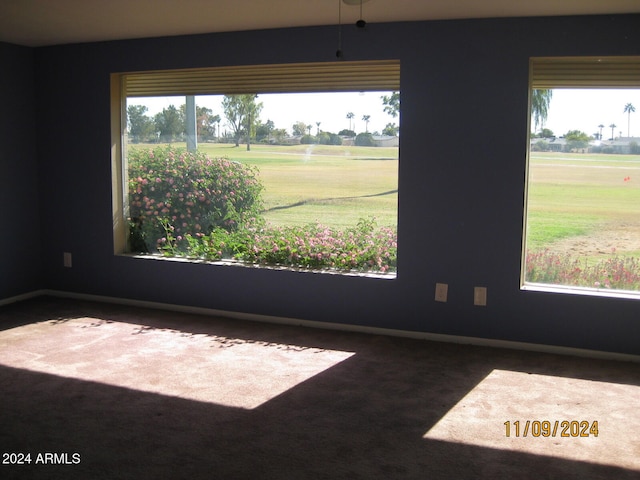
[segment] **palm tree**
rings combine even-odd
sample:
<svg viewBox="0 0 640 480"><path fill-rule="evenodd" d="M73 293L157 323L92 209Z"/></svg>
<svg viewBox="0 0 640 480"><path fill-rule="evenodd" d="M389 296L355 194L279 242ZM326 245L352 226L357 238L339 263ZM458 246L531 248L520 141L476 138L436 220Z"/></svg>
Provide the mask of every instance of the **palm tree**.
<svg viewBox="0 0 640 480"><path fill-rule="evenodd" d="M316 122L317 130L316 136L317 135L319 135L319 128L321 124L321 122Z"/></svg>
<svg viewBox="0 0 640 480"><path fill-rule="evenodd" d="M355 116L353 112L349 112L348 114L347 112L346 118L349 119L349 130L352 130L352 126L351 122L352 120Z"/></svg>
<svg viewBox="0 0 640 480"><path fill-rule="evenodd" d="M614 140L614 129L618 126L612 123L612 124L608 126L612 129L612 133L611 140Z"/></svg>
<svg viewBox="0 0 640 480"><path fill-rule="evenodd" d="M630 114L634 112L635 112L635 108L631 103L627 103L624 108L624 113L627 113L628 115L628 136L630 139Z"/></svg>
<svg viewBox="0 0 640 480"><path fill-rule="evenodd" d="M598 125L599 131L599 140L602 140L602 130L604 127L603 123Z"/></svg>
<svg viewBox="0 0 640 480"><path fill-rule="evenodd" d="M548 116L548 111L553 92L552 90L548 89L532 89L531 106L531 114L534 120L534 131L537 131L538 125L544 126Z"/></svg>
<svg viewBox="0 0 640 480"><path fill-rule="evenodd" d="M365 132L368 133L368 125L370 117L370 115L363 115L362 119L365 123Z"/></svg>

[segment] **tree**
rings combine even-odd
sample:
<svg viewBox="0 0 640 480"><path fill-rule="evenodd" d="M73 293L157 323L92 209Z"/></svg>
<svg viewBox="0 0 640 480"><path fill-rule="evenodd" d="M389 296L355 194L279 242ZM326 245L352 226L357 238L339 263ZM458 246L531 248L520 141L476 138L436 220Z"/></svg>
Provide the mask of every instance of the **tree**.
<svg viewBox="0 0 640 480"><path fill-rule="evenodd" d="M358 146L375 146L375 143L371 134L369 133L361 133L356 136L355 141L355 145Z"/></svg>
<svg viewBox="0 0 640 480"><path fill-rule="evenodd" d="M169 107L165 108L159 113L155 115L154 120L156 131L159 132L161 141L166 142L171 142L180 138L184 132L185 126L184 115L173 105L169 105Z"/></svg>
<svg viewBox="0 0 640 480"><path fill-rule="evenodd" d="M587 148L589 143L590 137L585 133L581 131L577 130L571 130L565 134L565 138L567 142L567 148L569 152L575 149L582 149Z"/></svg>
<svg viewBox="0 0 640 480"><path fill-rule="evenodd" d="M317 121L316 124L317 128L316 135L319 135L320 131L319 128L321 124L322 123Z"/></svg>
<svg viewBox="0 0 640 480"><path fill-rule="evenodd" d="M535 89L532 91L531 108L531 112L534 122L534 130L537 130L538 125L543 126L547 119L548 115L548 111L553 92L551 89Z"/></svg>
<svg viewBox="0 0 640 480"><path fill-rule="evenodd" d="M220 121L220 115L213 115L213 111L206 107L200 106L196 106L196 134L199 139L204 140L208 140L214 137L215 133L215 126L214 124ZM180 108L180 112L184 119L186 117L186 106L184 103Z"/></svg>
<svg viewBox="0 0 640 480"><path fill-rule="evenodd" d="M624 108L624 113L628 113L628 135L629 139L631 137L630 132L630 117L631 113L635 112L635 108L631 103L627 103Z"/></svg>
<svg viewBox="0 0 640 480"><path fill-rule="evenodd" d="M271 136L274 142L279 144L284 143L287 133L286 129L273 129L271 132Z"/></svg>
<svg viewBox="0 0 640 480"><path fill-rule="evenodd" d="M603 123L598 125L599 131L599 140L602 140L602 130L604 127Z"/></svg>
<svg viewBox="0 0 640 480"><path fill-rule="evenodd" d="M292 127L292 131L294 136L302 136L306 134L306 131L307 127L305 123L300 121L297 121Z"/></svg>
<svg viewBox="0 0 640 480"><path fill-rule="evenodd" d="M223 111L231 128L232 128L236 146L239 146L241 134L246 133L247 145L247 150L250 150L250 139L255 126L259 121L259 115L264 105L260 102L256 102L257 94L236 94L234 95L225 95L222 102Z"/></svg>
<svg viewBox="0 0 640 480"><path fill-rule="evenodd" d="M389 96L383 96L381 97L384 107L383 111L388 114L395 118L398 116L400 108L400 93L395 91Z"/></svg>
<svg viewBox="0 0 640 480"><path fill-rule="evenodd" d="M268 120L264 123L261 123L256 126L256 141L262 141L266 139L269 143L271 140L271 133L275 130L275 125L272 120Z"/></svg>
<svg viewBox="0 0 640 480"><path fill-rule="evenodd" d="M148 110L147 106L137 105L131 105L127 108L128 122L128 132L131 137L131 140L135 143L142 142L146 142L152 139L155 133L154 122L145 114Z"/></svg>
<svg viewBox="0 0 640 480"><path fill-rule="evenodd" d="M220 115L214 115L212 110L208 108L196 106L196 122L197 136L203 140L211 140L215 135L215 126L214 124L220 120Z"/></svg>
<svg viewBox="0 0 640 480"><path fill-rule="evenodd" d="M355 116L356 115L352 112L348 112L346 116L347 119L349 119L349 130L352 130L352 120Z"/></svg>
<svg viewBox="0 0 640 480"><path fill-rule="evenodd" d="M338 135L342 136L351 137L355 137L356 135L355 131L348 129L344 129L340 131L339 130Z"/></svg>
<svg viewBox="0 0 640 480"><path fill-rule="evenodd" d="M328 132L322 131L324 132L319 133L316 138L317 144L328 145L342 145L342 140L340 136L336 134Z"/></svg>
<svg viewBox="0 0 640 480"><path fill-rule="evenodd" d="M387 123L386 127L383 129L382 134L385 135L393 136L397 136L398 131L399 127L394 123Z"/></svg>
<svg viewBox="0 0 640 480"><path fill-rule="evenodd" d="M552 138L555 136L552 130L551 130L547 128L543 128L541 131L539 136L542 138Z"/></svg>
<svg viewBox="0 0 640 480"><path fill-rule="evenodd" d="M614 140L615 136L614 133L614 129L618 126L616 125L612 123L612 124L608 125L610 126L608 127L612 129L612 133L611 140Z"/></svg>
<svg viewBox="0 0 640 480"><path fill-rule="evenodd" d="M365 132L368 133L368 124L370 119L370 115L363 115L362 119L365 123Z"/></svg>

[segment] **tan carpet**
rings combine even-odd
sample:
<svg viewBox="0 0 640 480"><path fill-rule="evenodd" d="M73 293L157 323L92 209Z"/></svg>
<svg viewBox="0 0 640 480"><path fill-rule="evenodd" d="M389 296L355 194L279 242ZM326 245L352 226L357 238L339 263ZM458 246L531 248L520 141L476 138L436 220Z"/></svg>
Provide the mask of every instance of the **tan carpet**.
<svg viewBox="0 0 640 480"><path fill-rule="evenodd" d="M634 364L293 327L288 327L45 297L0 308L0 449L7 463L21 459L20 454L30 453L31 464L0 466L0 478L246 478L275 479L355 478L426 479L455 478L640 479L640 365Z"/></svg>

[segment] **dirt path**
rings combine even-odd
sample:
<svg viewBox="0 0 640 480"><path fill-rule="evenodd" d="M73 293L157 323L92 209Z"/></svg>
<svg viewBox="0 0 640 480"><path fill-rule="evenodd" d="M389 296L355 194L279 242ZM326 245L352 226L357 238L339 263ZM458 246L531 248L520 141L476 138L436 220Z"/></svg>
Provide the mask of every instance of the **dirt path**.
<svg viewBox="0 0 640 480"><path fill-rule="evenodd" d="M640 251L640 223L632 223L620 221L608 225L608 228L585 235L566 238L553 243L550 247L555 252L569 254L572 256L591 256L616 253L621 254L634 251L635 252Z"/></svg>

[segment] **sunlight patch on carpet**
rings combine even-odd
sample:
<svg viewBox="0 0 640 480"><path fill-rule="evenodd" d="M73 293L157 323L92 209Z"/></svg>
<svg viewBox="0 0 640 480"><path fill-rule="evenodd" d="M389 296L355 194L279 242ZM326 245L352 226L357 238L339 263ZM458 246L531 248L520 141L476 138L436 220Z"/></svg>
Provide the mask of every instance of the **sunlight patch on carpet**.
<svg viewBox="0 0 640 480"><path fill-rule="evenodd" d="M423 438L567 459L640 470L640 386L628 385L495 369L489 374L426 433ZM593 427L595 421L597 428L597 438Z"/></svg>
<svg viewBox="0 0 640 480"><path fill-rule="evenodd" d="M247 409L253 409L352 356L354 352L349 352L273 342L257 339L220 336L212 333L194 333L122 322L108 321L97 318L76 318L35 323L0 332L0 364L12 367L165 395Z"/></svg>

